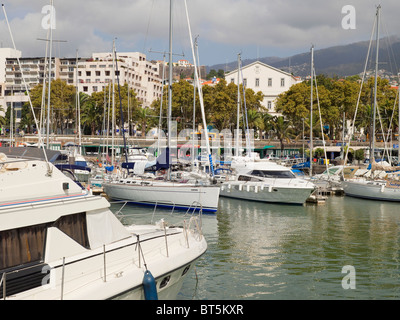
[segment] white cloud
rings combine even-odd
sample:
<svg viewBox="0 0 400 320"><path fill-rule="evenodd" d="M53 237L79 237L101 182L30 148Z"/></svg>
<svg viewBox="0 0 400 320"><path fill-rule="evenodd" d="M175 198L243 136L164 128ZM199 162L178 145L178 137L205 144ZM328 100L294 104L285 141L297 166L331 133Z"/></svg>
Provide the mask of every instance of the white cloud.
<svg viewBox="0 0 400 320"><path fill-rule="evenodd" d="M257 46L261 48L261 52L278 54L299 53L312 44L319 48L369 39L375 14L375 0L341 0L331 1L305 0L301 1L287 0L201 0L187 0L193 33L200 36L201 61L210 64L225 62L225 57L234 57L239 49ZM61 39L69 42L56 44L58 53L63 56L74 56L77 48L81 55L89 56L92 52L111 50L112 38L117 37L117 48L121 51L146 51L150 48L157 50L166 50L168 46L169 0L118 0L114 1L98 0L79 0L60 1L54 0L57 16L57 28L54 33L54 39ZM5 4L17 47L25 55L44 55L45 44L35 39L46 37L46 31L41 28L42 7L49 4L48 0L13 0ZM183 50L191 58L183 0L175 0L174 23L177 40L174 44L174 51L179 52ZM397 0L381 0L383 23L382 36L395 34L400 27L396 14L400 6ZM356 8L356 30L344 30L340 24L344 16L341 11L343 6L351 4ZM3 17L1 21L0 27L2 46L12 46Z"/></svg>

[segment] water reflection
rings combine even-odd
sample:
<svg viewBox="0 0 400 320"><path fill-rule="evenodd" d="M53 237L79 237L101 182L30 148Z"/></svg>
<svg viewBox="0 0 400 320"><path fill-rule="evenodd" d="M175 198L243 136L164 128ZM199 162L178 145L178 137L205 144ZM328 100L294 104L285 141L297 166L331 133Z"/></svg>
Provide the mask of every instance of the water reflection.
<svg viewBox="0 0 400 320"><path fill-rule="evenodd" d="M220 274L229 279L229 286L234 288L234 297L226 293L222 298L279 299L309 299L376 298L399 297L396 287L390 283L399 284L399 229L399 217L396 213L397 205L390 203L384 204L372 201L331 197L324 206L287 206L256 203L223 198L220 202L220 209L217 215L218 237L213 248L213 257L220 261L214 267L222 266L223 270ZM342 289L341 282L344 276L341 272L344 265L355 266L357 274L357 290L349 291Z"/></svg>
<svg viewBox="0 0 400 320"><path fill-rule="evenodd" d="M179 299L290 299L400 299L400 289L399 226L400 222L399 205L395 203L386 203L342 197L329 197L325 205L285 206L221 198L218 213L214 215L203 215L203 229L208 245L208 252L198 261L195 272L184 283ZM341 283L344 276L341 269L347 265L355 266L356 272L356 290L344 290ZM152 209L128 209L129 212L134 212L134 223L150 223ZM166 211L155 215L155 221L162 219L180 221L183 213L175 213L172 218Z"/></svg>

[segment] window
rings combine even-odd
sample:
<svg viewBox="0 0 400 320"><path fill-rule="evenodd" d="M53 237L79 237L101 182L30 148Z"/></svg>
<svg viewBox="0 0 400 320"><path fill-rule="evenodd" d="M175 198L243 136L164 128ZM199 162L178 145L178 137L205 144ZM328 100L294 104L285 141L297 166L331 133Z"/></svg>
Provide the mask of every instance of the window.
<svg viewBox="0 0 400 320"><path fill-rule="evenodd" d="M96 71L96 76L100 76L101 74L101 72L100 71Z"/></svg>
<svg viewBox="0 0 400 320"><path fill-rule="evenodd" d="M272 87L272 78L268 78L268 87Z"/></svg>
<svg viewBox="0 0 400 320"><path fill-rule="evenodd" d="M260 80L261 79L257 78L255 80L255 87L259 87L260 85Z"/></svg>
<svg viewBox="0 0 400 320"><path fill-rule="evenodd" d="M247 78L243 79L243 86L246 87L247 87L247 79L245 79Z"/></svg>
<svg viewBox="0 0 400 320"><path fill-rule="evenodd" d="M285 85L285 78L281 78L281 87L284 87Z"/></svg>
<svg viewBox="0 0 400 320"><path fill-rule="evenodd" d="M231 83L234 83L235 82L234 78L231 78Z"/></svg>
<svg viewBox="0 0 400 320"><path fill-rule="evenodd" d="M272 102L270 101L268 101L267 106L268 106L268 110L271 110L272 108Z"/></svg>
<svg viewBox="0 0 400 320"><path fill-rule="evenodd" d="M283 178L290 179L295 178L295 175L290 171L278 171L260 170L253 170L250 174L250 175L267 178Z"/></svg>
<svg viewBox="0 0 400 320"><path fill-rule="evenodd" d="M86 76L91 76L91 71L86 71Z"/></svg>
<svg viewBox="0 0 400 320"><path fill-rule="evenodd" d="M84 247L89 248L89 242L87 232L86 217L86 213L80 213L61 217L57 221L38 225L25 227L11 230L0 231L0 270L1 270L29 263L42 261L44 257L46 230L50 227L56 227Z"/></svg>

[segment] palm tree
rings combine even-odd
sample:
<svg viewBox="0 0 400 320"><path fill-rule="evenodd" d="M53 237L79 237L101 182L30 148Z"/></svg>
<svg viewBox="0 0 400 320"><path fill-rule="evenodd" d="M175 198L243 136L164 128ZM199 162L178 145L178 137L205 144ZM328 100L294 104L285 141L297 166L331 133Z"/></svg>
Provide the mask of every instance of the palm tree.
<svg viewBox="0 0 400 320"><path fill-rule="evenodd" d="M6 120L4 116L0 116L0 125L4 125L6 124ZM4 108L0 106L0 113L4 113Z"/></svg>
<svg viewBox="0 0 400 320"><path fill-rule="evenodd" d="M267 132L273 129L272 124L272 122L273 116L272 116L268 113L264 113L262 117L263 124L263 128L265 132Z"/></svg>
<svg viewBox="0 0 400 320"><path fill-rule="evenodd" d="M83 127L90 128L91 135L95 135L96 131L96 128L101 128L103 117L103 105L101 105L96 101L92 99L88 99L80 96L81 108L81 126Z"/></svg>
<svg viewBox="0 0 400 320"><path fill-rule="evenodd" d="M247 115L248 129L254 129L254 130L256 133L259 129L263 131L264 127L263 115L259 112L253 109L251 109L247 111Z"/></svg>
<svg viewBox="0 0 400 320"><path fill-rule="evenodd" d="M291 137L293 137L291 125L283 116L274 116L270 122L275 133L280 143L281 154L283 154L284 148L284 141L289 142Z"/></svg>
<svg viewBox="0 0 400 320"><path fill-rule="evenodd" d="M135 114L135 118L138 123L141 130L141 136L144 137L146 136L146 129L147 127L151 127L154 123L153 113L151 109L149 108L140 107L136 109Z"/></svg>

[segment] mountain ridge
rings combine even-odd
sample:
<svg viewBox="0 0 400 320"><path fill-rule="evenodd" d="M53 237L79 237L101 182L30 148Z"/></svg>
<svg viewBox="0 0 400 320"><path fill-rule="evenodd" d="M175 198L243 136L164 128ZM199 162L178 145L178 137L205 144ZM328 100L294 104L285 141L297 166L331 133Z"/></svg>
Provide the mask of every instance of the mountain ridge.
<svg viewBox="0 0 400 320"><path fill-rule="evenodd" d="M364 71L370 41L361 41L349 44L341 45L320 49L314 51L314 62L316 73L331 76L345 77L360 74ZM289 72L296 76L306 77L310 75L310 52L306 52L283 58L277 57L267 57L256 59L247 59L241 62L245 66L258 60L273 67ZM398 69L395 61L395 57L400 58L400 38L394 36L380 39L380 43L387 45L380 47L379 51L380 59L380 68L392 75L397 75ZM237 69L237 61L223 64L218 64L208 67L207 70L217 70L222 69L229 72ZM375 41L373 41L369 58L368 69L374 68L374 63L371 62L375 55Z"/></svg>

